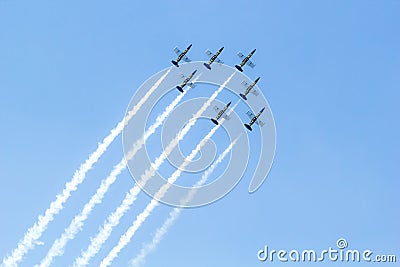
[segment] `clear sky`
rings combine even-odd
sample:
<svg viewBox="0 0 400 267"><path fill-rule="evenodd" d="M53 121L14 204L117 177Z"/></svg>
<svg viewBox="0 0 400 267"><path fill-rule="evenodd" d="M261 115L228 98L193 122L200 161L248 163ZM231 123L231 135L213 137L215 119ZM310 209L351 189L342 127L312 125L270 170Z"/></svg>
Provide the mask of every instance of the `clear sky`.
<svg viewBox="0 0 400 267"><path fill-rule="evenodd" d="M149 77L168 66L175 55L172 50L176 45L183 49L192 42L190 57L195 60L206 60L205 50L226 46L221 56L227 65L238 64L237 51L247 52L257 47L254 59L257 67L244 69L249 78L262 77L259 84L271 107L275 119L277 134L277 149L273 167L265 183L255 194L248 194L249 175L226 197L211 205L201 208L185 210L154 253L147 258L145 266L266 266L272 263L257 261L257 251L267 245L272 249L310 249L321 250L336 246L336 240L342 237L347 240L351 249L369 249L379 254L395 254L400 261L399 159L400 137L399 115L400 83L400 2L396 0L376 1L94 1L22 1L0 0L0 213L0 254L2 258L12 251L27 230L72 177L74 172L123 116L134 91ZM42 237L43 245L28 253L21 266L32 266L42 259L53 242L92 195L101 181L123 156L120 135L67 203L65 209L56 217ZM107 193L104 203L96 208L77 237L67 245L64 256L55 259L54 266L68 266L87 244L107 215L119 205L128 190L135 184L126 170ZM141 228L115 262L114 266L126 266L139 251L143 243L151 240L155 231L166 219L171 207L161 205ZM94 267L109 251L150 199L142 193L104 247L91 263ZM275 263L278 267L283 264L309 266L317 263Z"/></svg>

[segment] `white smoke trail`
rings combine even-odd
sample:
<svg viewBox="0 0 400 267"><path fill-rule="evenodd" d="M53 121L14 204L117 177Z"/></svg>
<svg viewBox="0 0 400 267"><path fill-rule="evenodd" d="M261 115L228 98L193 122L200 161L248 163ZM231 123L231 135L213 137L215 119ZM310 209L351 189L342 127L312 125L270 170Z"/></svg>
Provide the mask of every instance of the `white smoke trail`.
<svg viewBox="0 0 400 267"><path fill-rule="evenodd" d="M133 267L137 267L144 263L146 256L155 249L169 229L180 215L182 208L176 207L169 214L169 216L162 226L158 228L151 242L144 245L141 250L139 254L132 260L130 266ZM200 180L196 183L194 187L182 201L182 205L188 203L194 196L196 192L196 188L201 187L208 179L211 175L215 169L224 159L229 153L239 138L238 137L221 153L217 159L203 174Z"/></svg>
<svg viewBox="0 0 400 267"><path fill-rule="evenodd" d="M184 137L188 133L191 128L196 122L196 118L200 117L207 109L227 84L231 80L235 73L235 72L230 76L229 76L225 82L218 88L202 106L193 116L194 119L190 120L185 126L168 145L165 149L163 153L155 160L150 169L146 170L139 181L142 187L151 177L155 175L155 174L158 169L177 145Z"/></svg>
<svg viewBox="0 0 400 267"><path fill-rule="evenodd" d="M113 230L119 223L121 218L125 214L136 199L141 190L140 188L151 178L180 141L189 131L191 127L195 124L196 120L191 120L173 140L169 144L164 151L155 161L150 169L146 170L139 181L141 186L136 185L129 190L120 206L111 214L110 214L97 234L94 238L91 238L91 242L88 248L81 253L80 257L75 260L73 265L74 267L81 266L87 266L91 258L95 256L100 250L102 246L110 236ZM234 72L206 102L193 117L195 118L200 117L226 85L232 78L234 74ZM200 77L198 76L193 82Z"/></svg>
<svg viewBox="0 0 400 267"><path fill-rule="evenodd" d="M82 229L84 222L88 217L96 205L101 203L102 200L109 188L115 181L117 177L126 167L126 162L130 161L146 141L156 130L175 108L188 91L184 91L184 93L178 95L171 104L167 106L163 113L158 116L155 123L146 130L142 138L138 139L133 146L124 159L123 157L117 165L116 164L110 174L106 179L102 180L101 184L97 191L85 205L82 211L74 217L69 226L65 229L63 234L55 241L45 257L38 266L42 267L46 266L50 266L55 256L61 256L64 252L65 247L68 241L74 238L77 233Z"/></svg>
<svg viewBox="0 0 400 267"><path fill-rule="evenodd" d="M104 138L102 142L98 144L96 151L92 153L89 157L79 168L74 174L72 179L66 183L62 192L56 196L56 200L52 202L43 215L39 215L37 220L32 227L29 228L22 239L18 242L17 246L10 255L3 259L2 265L6 267L16 266L23 258L28 251L34 248L36 244L35 241L39 239L43 233L47 228L47 226L63 208L63 206L70 196L73 191L76 191L78 186L84 181L86 174L100 158L107 149L108 147L121 132L128 121L134 116L149 97L157 88L169 73L171 69L169 69L152 87L140 101L128 113L124 119L119 122L115 128L111 130L110 134Z"/></svg>
<svg viewBox="0 0 400 267"><path fill-rule="evenodd" d="M173 174L168 178L168 182L162 186L151 201L146 207L142 213L138 215L133 223L128 229L120 238L118 243L101 262L99 266L104 267L109 266L112 262L118 255L121 250L128 244L135 233L145 221L154 209L160 203L156 200L162 198L170 187L178 179L182 172L190 162L194 159L197 154L209 139L210 139L220 126L221 124L217 125L205 136L191 153Z"/></svg>

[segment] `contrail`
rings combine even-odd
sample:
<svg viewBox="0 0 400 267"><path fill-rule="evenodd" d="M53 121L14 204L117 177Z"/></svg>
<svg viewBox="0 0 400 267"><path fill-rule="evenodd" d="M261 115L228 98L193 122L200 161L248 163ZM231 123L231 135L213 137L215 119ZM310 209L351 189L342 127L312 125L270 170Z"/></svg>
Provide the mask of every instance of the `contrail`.
<svg viewBox="0 0 400 267"><path fill-rule="evenodd" d="M104 223L102 227L94 238L91 238L91 242L86 250L82 252L80 256L74 260L73 266L87 266L91 258L98 253L102 246L111 234L113 228L118 225L120 220L125 213L133 203L136 199L141 190L139 186L136 185L130 189L122 203L113 213L109 215L107 219ZM122 159L121 162L124 162L124 169L126 166L126 162L132 159L138 150L143 146L146 141L155 131L169 115L174 109L186 94L190 90L188 89L178 96L165 110L161 115L156 118L156 122L145 132L144 137L136 141L132 149L128 154L126 158L127 160ZM193 80L193 84L199 78L201 74Z"/></svg>
<svg viewBox="0 0 400 267"><path fill-rule="evenodd" d="M141 250L139 254L131 261L131 267L137 267L144 263L144 261L147 255L154 250L161 241L163 237L179 216L183 208L176 207L170 212L169 216L162 226L158 228L151 242L144 245ZM215 169L224 159L229 153L239 138L238 137L221 153L215 162L205 171L200 180L196 183L194 187L182 201L183 205L189 202L193 197L196 192L196 188L202 186L208 179L211 175Z"/></svg>
<svg viewBox="0 0 400 267"><path fill-rule="evenodd" d="M120 238L118 243L101 262L99 266L104 267L109 266L112 262L118 255L121 250L128 244L135 233L151 213L155 207L157 207L159 203L157 199L161 199L165 194L172 184L174 184L188 164L194 159L197 154L206 143L210 139L220 126L221 124L217 125L205 136L191 153L173 174L168 178L168 182L162 186L151 201L146 207L142 213L138 215L133 223L128 229Z"/></svg>
<svg viewBox="0 0 400 267"><path fill-rule="evenodd" d="M87 266L91 258L95 256L100 250L102 246L110 236L113 230L119 223L121 218L125 214L136 199L141 190L141 187L151 178L180 141L189 131L191 127L195 124L196 120L191 120L182 130L168 145L162 154L155 160L150 169L146 170L139 181L142 186L136 185L129 190L120 206L111 214L110 214L97 234L94 238L91 238L91 242L88 248L81 253L80 257L75 260L73 266ZM198 111L193 117L196 118L202 115L207 108L232 78L234 74L234 72L206 102Z"/></svg>
<svg viewBox="0 0 400 267"><path fill-rule="evenodd" d="M151 178L169 155L177 145L189 131L196 122L196 118L200 117L207 109L232 78L235 73L234 71L227 79L210 97L202 106L193 116L194 119L190 120L185 126L180 133L177 134L175 138L171 141L162 154L155 160L150 169L146 170L139 181L139 183L144 184Z"/></svg>
<svg viewBox="0 0 400 267"><path fill-rule="evenodd" d="M121 132L128 121L134 116L149 97L157 88L169 73L171 69L169 69L152 87L140 101L128 113L124 119L119 122L115 128L111 130L110 134L104 138L102 142L98 144L97 148L79 168L74 174L72 179L66 183L62 192L57 195L55 200L51 203L49 208L47 208L44 214L38 216L37 220L32 227L29 228L22 239L18 242L17 247L12 251L11 255L3 259L2 265L6 267L11 266L17 266L27 252L35 247L35 241L39 239L43 233L47 228L47 226L63 208L63 206L70 196L72 192L77 190L77 186L83 182L87 173L99 159L113 141Z"/></svg>
<svg viewBox="0 0 400 267"><path fill-rule="evenodd" d="M138 139L133 146L124 159L123 157L120 162L115 166L108 177L102 181L100 186L96 192L86 204L80 213L74 217L69 226L65 229L63 234L55 241L45 257L41 262L40 265L35 265L41 267L50 266L55 256L61 256L64 252L65 247L68 241L74 238L78 232L82 229L84 222L88 217L96 205L101 203L102 200L109 188L115 181L117 177L126 167L127 162L131 160L146 141L156 130L180 102L187 92L187 90L175 97L173 102L167 106L163 113L156 118L156 122L147 129L142 138Z"/></svg>

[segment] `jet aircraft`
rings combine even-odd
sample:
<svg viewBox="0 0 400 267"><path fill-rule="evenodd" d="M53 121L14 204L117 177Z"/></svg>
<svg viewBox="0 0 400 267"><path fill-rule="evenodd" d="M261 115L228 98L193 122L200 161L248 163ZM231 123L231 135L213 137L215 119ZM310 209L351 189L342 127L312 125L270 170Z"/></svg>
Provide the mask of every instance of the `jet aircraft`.
<svg viewBox="0 0 400 267"><path fill-rule="evenodd" d="M247 100L247 96L250 92L257 96L259 94L258 92L254 87L260 79L260 77L258 77L253 83L249 85L247 82L243 81L242 84L246 87L247 87L244 93L240 93L240 96L245 100Z"/></svg>
<svg viewBox="0 0 400 267"><path fill-rule="evenodd" d="M242 59L242 61L239 65L235 65L236 68L241 72L243 72L243 69L242 69L245 64L251 67L251 68L255 67L255 65L254 63L250 61L250 59L255 52L256 50L255 48L249 55L245 57L240 51L236 54Z"/></svg>
<svg viewBox="0 0 400 267"><path fill-rule="evenodd" d="M223 115L225 119L229 119L229 117L226 113L224 116L224 114L228 108L231 104L231 102L229 102L225 107L221 109L216 106L214 108L215 111L218 112L217 116L215 118L211 118L211 120L214 124L218 125L219 123L218 121Z"/></svg>
<svg viewBox="0 0 400 267"><path fill-rule="evenodd" d="M183 81L181 85L175 87L182 93L183 93L183 88L187 85L191 86L192 87L193 87L193 83L189 81L193 78L193 77L197 71L198 70L195 70L187 77L186 78L185 77L182 73L181 76L182 77L185 78L184 81Z"/></svg>
<svg viewBox="0 0 400 267"><path fill-rule="evenodd" d="M211 70L211 65L214 61L221 64L224 62L218 58L218 57L224 48L225 47L221 47L214 55L210 50L206 50L206 52L205 52L210 58L209 62L208 63L204 63L204 65L207 69Z"/></svg>
<svg viewBox="0 0 400 267"><path fill-rule="evenodd" d="M183 52L177 47L174 48L174 51L178 56L179 57L175 60L170 61L177 67L179 67L179 64L178 64L182 59L187 62L189 62L191 61L186 55L189 50L192 46L192 44L190 44Z"/></svg>
<svg viewBox="0 0 400 267"><path fill-rule="evenodd" d="M258 119L262 113L265 109L265 107L264 106L254 117L254 115L251 111L247 112L247 115L250 117L252 117L251 121L247 124L244 124L244 125L249 131L253 131L252 130L251 126L255 123L257 123L260 127L264 125L264 123Z"/></svg>

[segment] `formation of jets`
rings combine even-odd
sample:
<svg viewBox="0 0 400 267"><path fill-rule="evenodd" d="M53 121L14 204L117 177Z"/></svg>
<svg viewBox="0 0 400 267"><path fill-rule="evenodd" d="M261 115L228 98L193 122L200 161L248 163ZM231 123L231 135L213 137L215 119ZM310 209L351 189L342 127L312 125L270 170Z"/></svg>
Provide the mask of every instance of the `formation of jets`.
<svg viewBox="0 0 400 267"><path fill-rule="evenodd" d="M250 59L256 51L254 48L247 56L244 56L240 50L237 54L240 59L242 59L241 63L234 67L241 72L243 72L243 67L246 65L254 69L255 65ZM215 54L207 49L205 52L210 59L209 61L202 64L209 70L211 70L211 65L215 62L223 65L223 61L219 57L225 47L221 47ZM245 88L244 92L239 94L242 99L247 100L248 93L251 93L258 97L259 93L254 87L260 79L260 76L250 84L245 81L242 82L242 84ZM250 110L246 113L250 118L250 122L243 125L250 131L252 131L252 125L255 123L261 127L265 124L259 118L265 109L265 106L255 116ZM174 52L178 55L177 59L171 61L173 65L179 68L179 62L182 61L188 62L192 61L186 56L192 46L191 43L183 52L177 47L174 48ZM216 117L211 119L212 122L217 125L219 124L218 120L222 117L225 119L229 119L229 116L225 113L231 104L231 101L222 108L215 106L214 109L217 113ZM192 73L187 76L180 74L181 78L184 79L181 85L175 87L182 93L185 86L194 87L194 83L190 81L194 76L198 70L194 70Z"/></svg>

